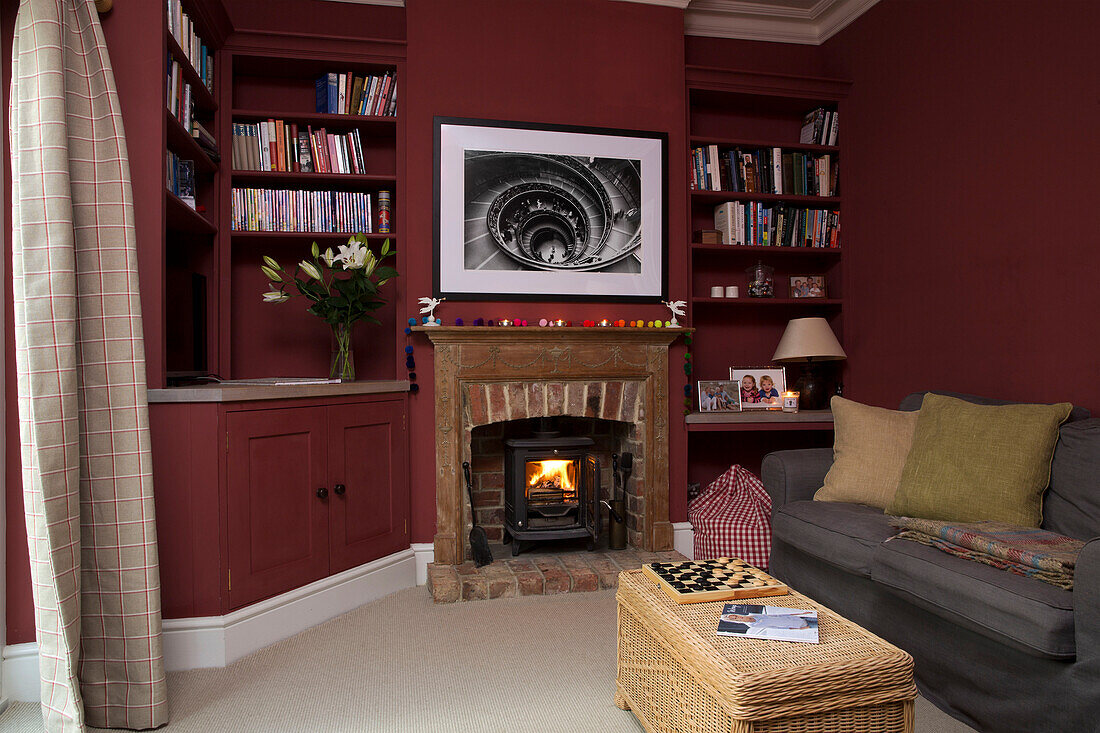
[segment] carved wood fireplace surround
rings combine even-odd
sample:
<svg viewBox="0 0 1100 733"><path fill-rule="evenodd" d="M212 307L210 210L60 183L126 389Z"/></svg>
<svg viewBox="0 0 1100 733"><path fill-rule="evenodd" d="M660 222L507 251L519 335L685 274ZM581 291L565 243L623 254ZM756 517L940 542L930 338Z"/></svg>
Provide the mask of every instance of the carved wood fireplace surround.
<svg viewBox="0 0 1100 733"><path fill-rule="evenodd" d="M478 426L502 421L560 415L615 420L635 424L635 440L642 446L635 457L635 472L642 495L638 504L642 509L633 543L649 551L672 549L672 528L669 519L668 413L668 348L675 338L691 329L676 328L478 327L416 327L434 344L437 529L434 542L436 564L459 564L465 559L467 538L466 506L461 464L471 458L471 431Z"/></svg>

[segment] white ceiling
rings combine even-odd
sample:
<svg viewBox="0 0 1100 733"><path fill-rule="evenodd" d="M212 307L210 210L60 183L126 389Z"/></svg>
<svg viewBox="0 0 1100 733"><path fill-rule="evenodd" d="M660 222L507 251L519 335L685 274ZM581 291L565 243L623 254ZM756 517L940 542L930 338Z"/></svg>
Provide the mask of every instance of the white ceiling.
<svg viewBox="0 0 1100 733"><path fill-rule="evenodd" d="M752 2L745 0L618 0L624 2L633 2L683 8L685 12L685 34L690 35L819 45L845 27L874 5L879 0L759 0ZM398 6L404 6L404 0L328 0L336 2Z"/></svg>

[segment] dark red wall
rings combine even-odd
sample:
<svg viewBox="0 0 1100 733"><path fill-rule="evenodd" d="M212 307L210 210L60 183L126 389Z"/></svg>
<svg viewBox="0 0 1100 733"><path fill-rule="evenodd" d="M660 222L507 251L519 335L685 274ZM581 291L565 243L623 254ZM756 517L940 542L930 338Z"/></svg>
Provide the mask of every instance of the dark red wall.
<svg viewBox="0 0 1100 733"><path fill-rule="evenodd" d="M1094 33L1100 25L1100 4L1067 0L1036 5L995 0L900 2L885 0L825 45L827 57L853 84L842 114L845 275L845 323L849 394L855 399L893 406L908 392L923 388L944 388L1010 399L1044 401L1069 400L1100 413L1100 348L1096 324L1100 245L1093 213L1100 194L1100 134L1100 67Z"/></svg>
<svg viewBox="0 0 1100 733"><path fill-rule="evenodd" d="M406 11L408 49L407 144L407 243L410 266L405 285L409 296L408 311L415 314L415 299L432 291L433 115L569 124L660 131L669 133L669 181L686 181L682 13L672 8L598 0L465 0L409 0ZM430 347L425 337L414 338L421 391L411 399L412 493L412 541L431 542L435 531L434 415ZM447 302L436 313L448 323L456 317L517 317L537 321L540 317L652 319L668 314L664 307L603 304L504 303ZM667 216L670 251L669 287L672 298L686 298L686 204L682 185L672 185ZM686 438L682 430L673 432L671 444L672 521L686 519ZM678 351L671 358L671 424L681 426L682 360Z"/></svg>

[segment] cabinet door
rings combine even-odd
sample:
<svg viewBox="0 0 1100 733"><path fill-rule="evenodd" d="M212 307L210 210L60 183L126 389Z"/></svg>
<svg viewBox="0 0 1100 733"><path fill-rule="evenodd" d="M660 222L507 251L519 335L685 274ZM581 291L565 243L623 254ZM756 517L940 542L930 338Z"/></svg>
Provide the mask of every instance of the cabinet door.
<svg viewBox="0 0 1100 733"><path fill-rule="evenodd" d="M318 497L319 488L331 489L326 483L325 408L319 407L293 409L246 411L227 414L228 443L227 480L228 506L228 546L230 577L229 604L234 609L317 580L328 573L328 504L332 499Z"/></svg>
<svg viewBox="0 0 1100 733"><path fill-rule="evenodd" d="M405 404L404 400L391 400L329 407L329 474L333 487L340 487L330 500L330 521L331 573L339 572L409 547L407 527L409 498L407 488L407 444L404 420Z"/></svg>

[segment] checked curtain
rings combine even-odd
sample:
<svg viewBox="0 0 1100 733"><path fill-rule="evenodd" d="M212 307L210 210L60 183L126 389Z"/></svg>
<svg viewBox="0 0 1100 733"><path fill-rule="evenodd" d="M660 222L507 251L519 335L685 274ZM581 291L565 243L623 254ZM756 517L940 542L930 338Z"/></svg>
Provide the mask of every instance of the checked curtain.
<svg viewBox="0 0 1100 733"><path fill-rule="evenodd" d="M152 489L145 370L129 170L119 103L94 0L20 0L13 46L10 119L13 219L12 263L18 402L24 498L40 661L43 718L48 731L83 731L86 725L146 729L167 723L167 699L161 647L160 587Z"/></svg>

